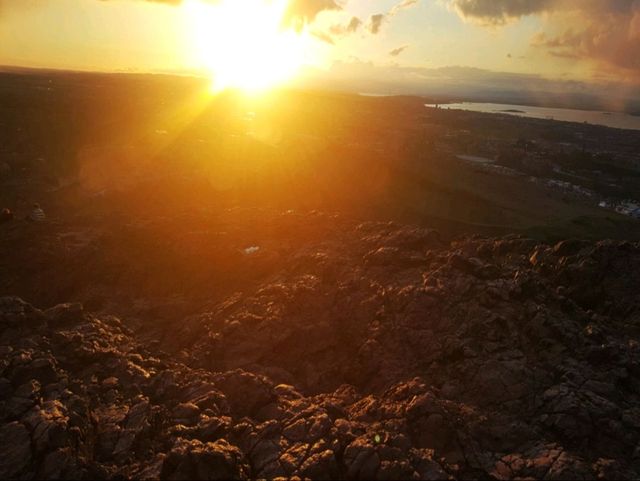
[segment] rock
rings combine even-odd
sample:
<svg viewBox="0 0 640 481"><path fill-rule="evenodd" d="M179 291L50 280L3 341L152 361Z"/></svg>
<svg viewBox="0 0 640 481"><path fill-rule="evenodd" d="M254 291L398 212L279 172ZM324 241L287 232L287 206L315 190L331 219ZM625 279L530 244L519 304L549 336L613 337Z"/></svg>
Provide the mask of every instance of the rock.
<svg viewBox="0 0 640 481"><path fill-rule="evenodd" d="M240 370L239 370L220 375L216 380L216 385L225 395L231 405L232 409L241 415L247 415L255 413L257 409L269 403L273 398L272 387L265 378Z"/></svg>
<svg viewBox="0 0 640 481"><path fill-rule="evenodd" d="M160 478L168 480L190 480L194 479L209 480L244 480L249 478L250 469L239 449L222 439L212 443L202 443L196 440L188 441L184 439L179 439L169 453L163 463Z"/></svg>
<svg viewBox="0 0 640 481"><path fill-rule="evenodd" d="M275 462L279 459L281 449L280 445L276 440L270 439L258 441L251 451L251 464L255 470L260 476L269 477L263 471L271 464ZM269 471L277 470L279 467L279 463L278 466L273 466ZM283 471L281 475L285 474Z"/></svg>
<svg viewBox="0 0 640 481"><path fill-rule="evenodd" d="M33 380L37 381L41 385L46 385L54 382L58 379L55 360L49 356L35 358L27 363L15 366L11 375L11 380L14 385L21 385Z"/></svg>
<svg viewBox="0 0 640 481"><path fill-rule="evenodd" d="M313 441L324 436L328 432L332 425L331 420L328 415L323 413L316 417L310 420L310 427L308 431L309 439Z"/></svg>
<svg viewBox="0 0 640 481"><path fill-rule="evenodd" d="M450 478L448 474L437 462L432 459L433 451L427 450L421 450L417 456L418 460L414 463L419 479L433 481L448 479Z"/></svg>
<svg viewBox="0 0 640 481"><path fill-rule="evenodd" d="M143 400L131 407L128 412L124 427L120 432L118 440L114 447L113 452L114 456L128 455L134 444L141 435L141 433L149 427L148 421L150 408L148 400Z"/></svg>
<svg viewBox="0 0 640 481"><path fill-rule="evenodd" d="M640 343L637 336L640 278L640 245L610 241L549 246L518 237L459 237L447 244L433 240L417 228L373 221L357 228L347 220L301 215L296 225L270 218L269 234L288 232L305 239L270 245L260 235L231 233L226 247L210 239L209 224L193 233L187 218L181 230L159 229L155 238L166 258L189 237L189 246L206 245L207 255L189 268L183 302L163 298L178 282L165 277L158 299L145 299L146 282L155 283L145 259L151 246L138 246L145 254L101 272L102 259L86 251L65 257L65 272L74 277L76 254L115 286L85 286L101 293L72 292L74 298L101 296L105 312L116 305L122 320L103 314L89 315L79 305L60 305L43 312L16 298L0 298L0 434L0 474L10 478L142 479L291 478L406 479L640 478ZM225 266L225 282L239 292L211 296L220 263L238 246L256 242L268 253L280 249L278 261L259 274L240 256ZM125 292L132 291L148 306L129 315ZM60 297L55 285L47 279L52 299ZM163 306L181 304L181 310L165 312ZM125 238L136 242L139 226ZM39 240L45 243L48 235L44 225ZM136 278L136 289L121 283ZM99 241L93 248L109 252ZM173 319L186 319L178 329ZM172 266L179 276L181 261Z"/></svg>
<svg viewBox="0 0 640 481"><path fill-rule="evenodd" d="M10 398L6 401L2 407L2 414L4 418L11 419L20 418L28 411L34 406L36 401L30 397L27 398L14 396Z"/></svg>
<svg viewBox="0 0 640 481"><path fill-rule="evenodd" d="M402 251L396 247L382 247L366 254L363 259L366 265L400 268L408 268L425 266L426 258L419 253Z"/></svg>
<svg viewBox="0 0 640 481"><path fill-rule="evenodd" d="M304 461L309 449L309 445L306 443L296 443L290 447L281 455L279 460L281 465L286 472L289 475L297 471Z"/></svg>
<svg viewBox="0 0 640 481"><path fill-rule="evenodd" d="M108 389L112 389L117 387L119 383L119 381L117 377L111 377L107 378L102 381L102 386Z"/></svg>
<svg viewBox="0 0 640 481"><path fill-rule="evenodd" d="M357 439L346 448L344 454L344 463L347 469L347 476L351 479L359 479L363 480L370 479L375 479L377 471L380 465L380 459L374 447L362 439Z"/></svg>
<svg viewBox="0 0 640 481"><path fill-rule="evenodd" d="M198 425L199 434L198 438L203 441L214 441L225 435L230 423L230 418L220 417L213 417L215 418L210 418Z"/></svg>
<svg viewBox="0 0 640 481"><path fill-rule="evenodd" d="M72 448L62 448L49 453L44 459L37 474L39 479L84 479L87 475L86 469L79 465L78 461L74 455Z"/></svg>
<svg viewBox="0 0 640 481"><path fill-rule="evenodd" d="M295 399L299 399L303 396L298 392L297 392L293 386L288 385L284 384L281 384L274 387L274 394L281 398Z"/></svg>
<svg viewBox="0 0 640 481"><path fill-rule="evenodd" d="M335 479L338 475L338 468L336 459L334 453L330 450L326 450L322 452L314 454L305 460L299 470L301 476L313 479Z"/></svg>
<svg viewBox="0 0 640 481"><path fill-rule="evenodd" d="M37 328L42 326L45 321L45 317L43 313L21 299L16 297L0 297L0 326L15 328Z"/></svg>
<svg viewBox="0 0 640 481"><path fill-rule="evenodd" d="M190 425L197 423L197 421L200 415L200 409L195 404L191 403L181 403L174 408L172 414L174 419L176 423Z"/></svg>
<svg viewBox="0 0 640 481"><path fill-rule="evenodd" d="M580 250L588 246L590 244L585 241L574 239L570 239L559 242L552 248L553 254L564 257L565 256L569 256L577 254Z"/></svg>
<svg viewBox="0 0 640 481"><path fill-rule="evenodd" d="M11 422L0 427L0 477L4 479L15 479L23 475L30 470L32 459L31 445L29 434L26 428L18 422Z"/></svg>
<svg viewBox="0 0 640 481"><path fill-rule="evenodd" d="M58 401L47 401L40 406L36 406L28 415L23 418L26 425L31 431L32 444L37 454L50 451L68 446L71 440L68 428L68 420L65 407Z"/></svg>
<svg viewBox="0 0 640 481"><path fill-rule="evenodd" d="M12 394L14 390L10 380L4 378L0 378L0 399L6 399Z"/></svg>
<svg viewBox="0 0 640 481"><path fill-rule="evenodd" d="M307 435L306 420L300 419L287 426L283 429L283 435L291 441L302 441L306 439Z"/></svg>
<svg viewBox="0 0 640 481"><path fill-rule="evenodd" d="M50 326L56 328L64 327L76 324L83 320L85 313L82 304L76 303L68 303L64 304L60 304L45 311L44 314Z"/></svg>

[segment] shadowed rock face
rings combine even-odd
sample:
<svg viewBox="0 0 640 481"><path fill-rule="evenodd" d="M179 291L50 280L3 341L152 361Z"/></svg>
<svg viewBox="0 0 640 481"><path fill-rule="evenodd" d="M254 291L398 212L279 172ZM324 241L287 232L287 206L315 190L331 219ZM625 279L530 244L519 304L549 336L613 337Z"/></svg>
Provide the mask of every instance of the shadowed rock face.
<svg viewBox="0 0 640 481"><path fill-rule="evenodd" d="M372 222L342 229L341 233L297 246L275 261L266 249L249 262L269 264L270 274L223 299L205 303L197 313L154 330L158 341L148 344L149 332L132 330L126 318L89 313L79 304L66 304L42 311L13 296L0 299L0 477L13 479L60 478L91 479L243 479L289 477L320 479L359 479L534 478L539 479L638 478L640 474L640 362L638 343L640 320L640 244L564 242L552 247L517 237L494 239L466 238L445 243L434 231Z"/></svg>

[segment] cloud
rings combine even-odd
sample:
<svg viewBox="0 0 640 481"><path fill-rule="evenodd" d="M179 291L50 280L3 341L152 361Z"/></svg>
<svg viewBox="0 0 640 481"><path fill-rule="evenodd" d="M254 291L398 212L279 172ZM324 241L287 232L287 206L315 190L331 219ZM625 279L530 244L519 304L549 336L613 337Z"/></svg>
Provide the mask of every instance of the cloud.
<svg viewBox="0 0 640 481"><path fill-rule="evenodd" d="M287 17L289 20L294 19L300 19L305 22L311 22L315 19L317 15L323 11L332 10L341 10L341 7L333 0L290 0L287 12Z"/></svg>
<svg viewBox="0 0 640 481"><path fill-rule="evenodd" d="M363 23L359 18L354 16L350 21L347 27L347 31L351 33L355 33Z"/></svg>
<svg viewBox="0 0 640 481"><path fill-rule="evenodd" d="M370 17L370 22L368 26L369 31L373 34L378 34L381 28L383 22L385 18L385 14L375 14Z"/></svg>
<svg viewBox="0 0 640 481"><path fill-rule="evenodd" d="M547 12L579 12L593 16L610 14L619 15L626 15L638 6L639 0L448 0L449 4L463 19L489 25L500 25L525 16L539 14Z"/></svg>
<svg viewBox="0 0 640 481"><path fill-rule="evenodd" d="M504 24L511 19L542 12L552 6L557 0L451 0L450 3L453 8L462 18L483 24L496 25Z"/></svg>
<svg viewBox="0 0 640 481"><path fill-rule="evenodd" d="M611 68L613 74L622 74L640 81L640 0L449 0L449 4L463 19L484 25L497 26L511 22L525 16L546 14L543 31L532 38L531 45L537 49L546 51L550 56L571 61L591 62L601 69Z"/></svg>
<svg viewBox="0 0 640 481"><path fill-rule="evenodd" d="M363 23L361 19L355 16L354 15L348 23L344 24L335 24L330 27L330 32L334 35L342 36L347 34L356 33L359 29Z"/></svg>
<svg viewBox="0 0 640 481"><path fill-rule="evenodd" d="M328 10L341 10L341 8L335 0L289 0L289 4L285 16L285 23L300 26L300 24L309 23L313 22L319 13ZM134 1L144 1L169 5L173 6L177 6L183 3L183 0L131 0ZM205 0L211 3L217 3L219 0ZM113 1L111 0L99 0L102 1Z"/></svg>
<svg viewBox="0 0 640 481"><path fill-rule="evenodd" d="M322 41L331 45L335 45L335 42L333 38L328 34L324 32L318 31L312 31L311 34L312 35Z"/></svg>
<svg viewBox="0 0 640 481"><path fill-rule="evenodd" d="M393 15L397 14L400 10L411 7L417 4L419 0L403 0L392 8L389 14L393 16Z"/></svg>
<svg viewBox="0 0 640 481"><path fill-rule="evenodd" d="M409 45L403 45L403 46L393 49L389 52L389 55L395 57L397 57L398 56L408 48L409 48Z"/></svg>
<svg viewBox="0 0 640 481"><path fill-rule="evenodd" d="M569 11L554 19L552 33L541 32L532 39L531 45L546 52L552 56L569 60L590 62L603 71L616 75L622 75L640 82L640 1L612 1L608 4L593 2L584 5L582 9Z"/></svg>
<svg viewBox="0 0 640 481"><path fill-rule="evenodd" d="M532 46L545 50L553 56L570 59L594 61L634 72L640 80L640 24L640 4L637 10L630 16L613 15L592 19L581 28L570 27L555 35L540 33L532 39Z"/></svg>
<svg viewBox="0 0 640 481"><path fill-rule="evenodd" d="M406 9L418 4L419 0L403 0L392 8L387 14L381 14L383 13L373 15L370 17L370 21L368 27L369 31L373 34L378 34L384 22L389 20L400 12L401 10Z"/></svg>

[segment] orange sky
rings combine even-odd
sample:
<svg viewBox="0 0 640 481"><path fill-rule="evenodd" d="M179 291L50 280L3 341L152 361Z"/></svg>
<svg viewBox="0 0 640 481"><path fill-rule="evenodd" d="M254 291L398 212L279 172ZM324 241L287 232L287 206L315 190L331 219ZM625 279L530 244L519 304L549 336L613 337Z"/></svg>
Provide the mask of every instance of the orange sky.
<svg viewBox="0 0 640 481"><path fill-rule="evenodd" d="M324 69L337 62L369 63L386 69L396 67L436 68L458 66L582 81L617 81L638 83L640 68L640 4L631 0L521 0L344 0L337 4L330 0L289 0L300 16L282 27L290 29L295 26L296 39L279 43L270 65L289 62L290 56L297 55L295 69L308 65ZM112 71L201 71L220 66L220 57L231 55L255 67L242 66L245 77L260 75L259 71L270 73L259 51L266 38L255 35L266 16L256 2L268 3L287 0L232 0L235 5L244 5L245 17L218 18L219 6L207 7L211 17L193 16L193 5L207 0L109 0L0 0L0 64ZM226 36L193 35L196 30L206 31L207 21L225 26ZM292 43L305 45L300 49L283 48ZM208 0L224 4L226 0Z"/></svg>

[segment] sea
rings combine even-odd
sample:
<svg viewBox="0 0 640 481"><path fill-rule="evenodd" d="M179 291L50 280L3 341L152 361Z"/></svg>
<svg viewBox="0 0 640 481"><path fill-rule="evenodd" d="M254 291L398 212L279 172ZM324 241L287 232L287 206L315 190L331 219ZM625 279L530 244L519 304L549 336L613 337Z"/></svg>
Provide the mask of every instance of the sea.
<svg viewBox="0 0 640 481"><path fill-rule="evenodd" d="M631 115L626 113L616 112L539 107L522 105L491 103L464 102L462 103L439 104L440 108L463 110L478 112L513 115L524 117L593 124L622 129L640 130L640 116ZM435 107L435 104L426 104L427 107Z"/></svg>

